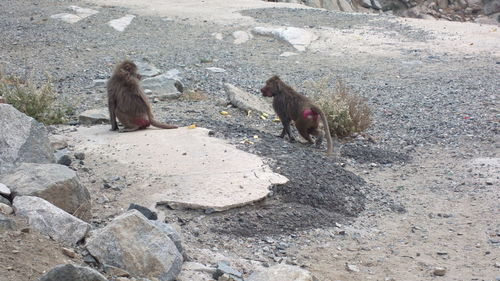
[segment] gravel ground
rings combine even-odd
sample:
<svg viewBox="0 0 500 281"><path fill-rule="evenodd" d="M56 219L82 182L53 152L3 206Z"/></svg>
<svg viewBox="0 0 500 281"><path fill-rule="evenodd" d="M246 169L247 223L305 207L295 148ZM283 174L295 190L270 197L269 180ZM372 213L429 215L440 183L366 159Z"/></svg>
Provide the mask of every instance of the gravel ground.
<svg viewBox="0 0 500 281"><path fill-rule="evenodd" d="M404 164L433 155L426 148L438 148L444 151L454 151L454 156L463 159L488 153L480 147L494 147L497 139L499 118L497 96L499 86L500 60L489 53L466 54L420 48L401 48L399 56L378 56L350 53L340 56L328 56L320 52L306 52L294 57L279 57L283 51L294 52L293 47L273 38L257 36L251 41L236 47L229 35L242 27L223 27L210 23L195 26L161 17L138 16L123 34L115 31L105 23L130 12L126 9L112 6L100 7L77 1L8 1L0 1L0 9L5 16L0 21L0 59L5 73L22 76L29 74L38 82L50 76L62 98L75 105L75 113L105 105L105 89L93 87L93 80L107 78L116 62L125 58L148 60L162 70L179 69L185 87L203 91L206 98L200 101L185 99L153 104L157 118L183 125L195 124L215 130L217 137L225 138L247 151L265 156L272 167L289 178L291 182L283 187L275 187L272 196L263 202L222 213L202 214L198 212L166 210L167 220L180 222L188 242L215 245L229 237L249 237L249 243L260 243L256 236L275 235L293 240L302 235L295 233L349 223L357 216L369 212L396 214L405 212L407 201L393 196L384 188L382 180L366 182L363 175L377 169L390 170L404 169ZM300 91L309 93L304 81L329 76L342 78L354 91L366 97L373 108L374 123L367 133L375 139L375 143L359 138L350 144L341 144L341 156L326 159L323 149L314 149L299 143L293 144L275 137L280 131L280 125L255 115L247 116L235 108L226 108L224 83L231 83L251 93L259 94L258 90L272 74L277 74ZM419 46L437 38L434 33L408 25L394 22L393 17L293 9L244 10L243 15L252 16L260 24L285 25L312 28L326 27L347 31L357 28L386 32L408 46ZM53 14L63 12L69 4L100 10L97 14L72 25L48 18ZM241 144L242 139L259 136L254 145ZM221 67L226 73L211 73L205 67ZM220 31L226 38L217 41L212 34ZM220 116L220 110L228 110L231 116Z"/></svg>

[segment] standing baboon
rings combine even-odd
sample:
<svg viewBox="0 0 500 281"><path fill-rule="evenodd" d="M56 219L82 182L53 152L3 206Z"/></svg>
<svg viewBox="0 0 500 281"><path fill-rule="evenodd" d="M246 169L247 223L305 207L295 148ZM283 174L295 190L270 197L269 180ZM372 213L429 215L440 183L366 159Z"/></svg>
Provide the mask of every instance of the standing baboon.
<svg viewBox="0 0 500 281"><path fill-rule="evenodd" d="M287 134L291 142L294 142L295 140L290 131L290 124L292 120L301 136L311 144L314 143L310 135L316 136L316 145L319 146L322 142L324 133L318 129L320 121L318 117L321 117L326 135L327 141L327 154L331 155L333 148L332 142L326 117L321 109L317 106L308 98L298 93L286 84L276 75L266 81L266 85L261 90L264 97L273 97L273 107L276 113L282 122L283 128L282 132L280 136L282 138Z"/></svg>
<svg viewBox="0 0 500 281"><path fill-rule="evenodd" d="M136 65L132 61L126 60L119 64L115 69L112 76L107 82L108 106L110 114L111 130L118 130L116 118L123 124L124 128L119 130L121 132L129 132L146 128L152 125L159 128L170 129L174 129L178 126L163 123L156 121L152 114L150 104L139 83L141 78Z"/></svg>

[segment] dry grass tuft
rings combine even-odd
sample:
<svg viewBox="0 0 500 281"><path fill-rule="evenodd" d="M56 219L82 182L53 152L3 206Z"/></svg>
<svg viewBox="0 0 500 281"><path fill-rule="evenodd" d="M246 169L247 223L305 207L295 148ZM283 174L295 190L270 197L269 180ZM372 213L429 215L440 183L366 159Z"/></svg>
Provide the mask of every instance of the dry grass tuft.
<svg viewBox="0 0 500 281"><path fill-rule="evenodd" d="M341 138L345 138L350 136L355 133L359 133L364 131L370 126L372 119L371 109L367 103L366 99L352 92L342 79L338 79L333 90L329 86L330 77L326 77L316 81L307 81L307 87L314 91L312 98L322 109L327 117L331 135Z"/></svg>
<svg viewBox="0 0 500 281"><path fill-rule="evenodd" d="M66 120L66 115L70 109L68 107L57 105L57 96L49 79L40 87L36 86L33 82L15 77L9 77L0 72L0 96L2 96L8 104L10 104L20 111L47 125L62 123Z"/></svg>

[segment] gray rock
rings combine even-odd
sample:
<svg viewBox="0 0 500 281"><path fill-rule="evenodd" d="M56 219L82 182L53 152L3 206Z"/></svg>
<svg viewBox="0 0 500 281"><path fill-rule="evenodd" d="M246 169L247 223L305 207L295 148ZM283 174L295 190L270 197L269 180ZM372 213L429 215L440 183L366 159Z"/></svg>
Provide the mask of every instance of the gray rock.
<svg viewBox="0 0 500 281"><path fill-rule="evenodd" d="M151 221L156 227L157 229L161 231L169 237L175 245L176 246L179 253L183 254L184 250L182 244L182 240L180 234L170 225L166 223L158 221Z"/></svg>
<svg viewBox="0 0 500 281"><path fill-rule="evenodd" d="M0 215L0 231L7 230L11 230L15 229L16 225L14 221L11 219L1 214Z"/></svg>
<svg viewBox="0 0 500 281"><path fill-rule="evenodd" d="M348 12L353 12L354 10L353 6L352 5L351 1L347 0L338 0L338 4L341 11Z"/></svg>
<svg viewBox="0 0 500 281"><path fill-rule="evenodd" d="M1 183L0 184L0 195L2 195L9 196L11 193L11 191L5 184Z"/></svg>
<svg viewBox="0 0 500 281"><path fill-rule="evenodd" d="M6 198L0 195L0 203L6 204L7 205L11 205L10 201Z"/></svg>
<svg viewBox="0 0 500 281"><path fill-rule="evenodd" d="M109 123L109 112L107 108L100 108L98 109L94 109L85 111L79 115L79 120L80 124L86 125L105 124Z"/></svg>
<svg viewBox="0 0 500 281"><path fill-rule="evenodd" d="M129 272L132 276L148 278L156 278L161 281L174 280L181 270L182 262L182 256L179 252L176 246L168 236L150 221L143 216L138 210L130 210L116 218L103 228L93 232L86 246L89 251L99 262L121 268Z"/></svg>
<svg viewBox="0 0 500 281"><path fill-rule="evenodd" d="M90 225L83 221L67 213L63 210L53 205L47 201L41 198L32 196L18 196L14 198L13 204L16 214L16 215L26 217L28 220L28 224L42 233L42 234L47 235L56 241L70 245L75 245L78 241L82 240L90 229Z"/></svg>
<svg viewBox="0 0 500 281"><path fill-rule="evenodd" d="M74 154L74 157L79 160L84 160L85 158L85 153L81 152L78 152Z"/></svg>
<svg viewBox="0 0 500 281"><path fill-rule="evenodd" d="M371 8L372 6L371 1L369 0L361 0L361 3L360 3L362 7L367 8Z"/></svg>
<svg viewBox="0 0 500 281"><path fill-rule="evenodd" d="M136 64L138 68L139 73L143 78L147 78L156 76L162 73L161 72L161 71L152 64L146 61L138 61L140 62L136 62Z"/></svg>
<svg viewBox="0 0 500 281"><path fill-rule="evenodd" d="M378 10L382 10L382 6L378 0L371 0L371 4L372 8Z"/></svg>
<svg viewBox="0 0 500 281"><path fill-rule="evenodd" d="M218 262L217 265L216 270L213 275L213 279L219 280L220 277L225 276L225 279L228 280L243 281L242 277L242 273L238 271L231 267L230 267L229 263L225 262Z"/></svg>
<svg viewBox="0 0 500 281"><path fill-rule="evenodd" d="M157 220L157 213L152 211L147 208L137 204L131 203L129 206L128 210L132 210L133 209L137 210L147 218L147 219L152 220Z"/></svg>
<svg viewBox="0 0 500 281"><path fill-rule="evenodd" d="M13 212L13 210L11 206L7 204L1 203L0 204L0 213L2 213L8 215L12 214Z"/></svg>
<svg viewBox="0 0 500 281"><path fill-rule="evenodd" d="M61 265L57 265L39 279L41 281L107 281L107 279L97 271L91 268L70 264L65 264Z"/></svg>
<svg viewBox="0 0 500 281"><path fill-rule="evenodd" d="M273 110L270 104L264 100L252 94L246 92L227 82L225 85L227 97L232 105L245 111L251 110L262 113L271 114Z"/></svg>
<svg viewBox="0 0 500 281"><path fill-rule="evenodd" d="M245 280L248 281L279 281L283 280L292 281L315 281L317 280L310 272L299 267L288 265L282 264L278 264L265 269L254 273Z"/></svg>
<svg viewBox="0 0 500 281"><path fill-rule="evenodd" d="M2 130L2 134L0 134L0 175L4 174L24 162L41 163L54 163L55 160L50 145L46 128L34 119L20 112L9 104L0 104L0 127Z"/></svg>
<svg viewBox="0 0 500 281"><path fill-rule="evenodd" d="M170 74L163 74L151 78L147 78L142 80L141 84L144 89L148 89L152 91L154 95L160 96L167 99L174 99L179 97L181 93L180 93L175 85L178 80L172 79Z"/></svg>
<svg viewBox="0 0 500 281"><path fill-rule="evenodd" d="M66 149L62 149L55 152L54 155L56 159L56 163L62 165L66 166L70 166L72 162L72 160L70 156L69 155L70 151Z"/></svg>
<svg viewBox="0 0 500 281"><path fill-rule="evenodd" d="M75 171L72 170L65 166L54 164L44 164L24 163L13 171L12 173L5 176L0 180L9 186L14 196L21 195L37 196L46 200L65 211L82 219L87 220L91 218L91 202L90 195L87 189L81 185Z"/></svg>
<svg viewBox="0 0 500 281"><path fill-rule="evenodd" d="M240 30L232 33L232 35L234 38L234 39L233 43L238 45L246 42L253 38L253 35L250 33L246 31L242 31Z"/></svg>
<svg viewBox="0 0 500 281"><path fill-rule="evenodd" d="M106 79L95 79L97 80L93 80L93 87L105 87L107 83L108 80Z"/></svg>

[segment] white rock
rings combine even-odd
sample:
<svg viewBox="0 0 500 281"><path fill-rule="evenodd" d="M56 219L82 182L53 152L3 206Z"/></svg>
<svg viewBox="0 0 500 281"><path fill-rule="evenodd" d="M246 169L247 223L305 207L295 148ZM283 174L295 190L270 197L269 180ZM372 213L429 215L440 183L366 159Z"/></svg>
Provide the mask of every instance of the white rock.
<svg viewBox="0 0 500 281"><path fill-rule="evenodd" d="M50 135L49 138L50 144L53 150L54 151L55 151L66 148L68 145L68 144L65 137L62 135Z"/></svg>
<svg viewBox="0 0 500 281"><path fill-rule="evenodd" d="M82 18L82 19L95 14L99 13L99 11L87 8L83 8L78 6L73 5L68 7L68 9L73 11L76 12L77 15Z"/></svg>
<svg viewBox="0 0 500 281"><path fill-rule="evenodd" d="M312 281L317 280L310 272L301 268L294 266L282 264L278 264L254 273L250 275L246 281L308 281Z"/></svg>
<svg viewBox="0 0 500 281"><path fill-rule="evenodd" d="M0 184L0 195L2 195L9 196L11 193L11 191L5 184L1 183Z"/></svg>
<svg viewBox="0 0 500 281"><path fill-rule="evenodd" d="M253 38L253 35L250 33L246 31L236 31L232 33L232 36L235 38L233 42L235 44L241 44L246 42Z"/></svg>
<svg viewBox="0 0 500 281"><path fill-rule="evenodd" d="M76 12L76 14L65 13L61 13L57 14L51 16L51 18L56 19L72 24L90 16L98 13L98 11L86 8L82 8L77 6L69 6L69 10Z"/></svg>
<svg viewBox="0 0 500 281"><path fill-rule="evenodd" d="M107 23L116 30L120 32L123 32L125 29L132 21L135 17L135 15L126 15L124 17L112 20Z"/></svg>
<svg viewBox="0 0 500 281"><path fill-rule="evenodd" d="M28 218L29 225L58 242L74 245L79 241L84 238L90 228L90 225L79 219L67 213L61 209L51 204L42 198L30 196L18 196L14 198L13 205L17 216L18 215Z"/></svg>
<svg viewBox="0 0 500 281"><path fill-rule="evenodd" d="M226 70L221 68L213 67L207 67L209 68L205 68L208 70L215 73L221 73L226 72Z"/></svg>
<svg viewBox="0 0 500 281"><path fill-rule="evenodd" d="M289 43L295 48L300 51L305 51L308 46L319 37L316 34L310 31L301 28L291 27L280 27L276 28L262 27L254 27L253 32L260 35L269 36L273 36L284 41Z"/></svg>
<svg viewBox="0 0 500 281"><path fill-rule="evenodd" d="M360 271L358 267L357 266L352 264L346 263L346 270L350 272L358 272Z"/></svg>
<svg viewBox="0 0 500 281"><path fill-rule="evenodd" d="M279 55L283 57L288 57L298 55L297 53L291 52L283 52L283 53Z"/></svg>
<svg viewBox="0 0 500 281"><path fill-rule="evenodd" d="M56 19L72 24L77 22L81 20L82 18L79 16L74 14L64 13L60 13L58 14L52 15L51 18Z"/></svg>
<svg viewBox="0 0 500 281"><path fill-rule="evenodd" d="M218 40L223 40L223 35L220 33L212 33L212 37L213 36Z"/></svg>
<svg viewBox="0 0 500 281"><path fill-rule="evenodd" d="M2 203L0 203L0 212L4 214L9 215L13 213L13 209L9 205Z"/></svg>

